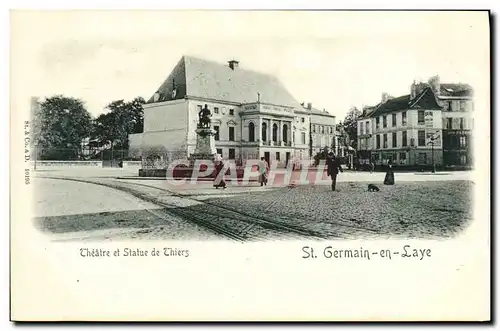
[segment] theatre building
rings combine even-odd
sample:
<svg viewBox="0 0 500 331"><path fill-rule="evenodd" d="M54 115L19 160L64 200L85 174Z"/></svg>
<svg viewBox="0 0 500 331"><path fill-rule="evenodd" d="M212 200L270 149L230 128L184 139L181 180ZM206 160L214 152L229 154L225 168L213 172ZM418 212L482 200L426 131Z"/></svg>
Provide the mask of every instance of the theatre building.
<svg viewBox="0 0 500 331"><path fill-rule="evenodd" d="M242 68L237 61L229 61L226 65L193 57L183 56L167 78L144 106L144 133L129 135L131 153L139 154L143 157L153 154L169 160L188 157L196 147L196 129L198 121L198 113L206 104L212 113L212 128L216 131L215 142L217 153L225 159L234 160L241 160L264 157L269 161L277 160L282 168L294 161L309 159L311 110L306 109L291 95L277 78L270 75Z"/></svg>

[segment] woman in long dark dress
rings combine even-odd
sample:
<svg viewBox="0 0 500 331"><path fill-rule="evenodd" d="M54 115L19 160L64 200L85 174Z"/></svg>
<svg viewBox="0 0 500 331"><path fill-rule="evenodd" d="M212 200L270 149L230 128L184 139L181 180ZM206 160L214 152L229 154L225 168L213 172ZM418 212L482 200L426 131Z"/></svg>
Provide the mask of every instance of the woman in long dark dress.
<svg viewBox="0 0 500 331"><path fill-rule="evenodd" d="M385 186L386 185L393 185L395 184L394 173L392 169L392 160L389 160L388 164L389 168L387 172L386 173L384 181Z"/></svg>
<svg viewBox="0 0 500 331"><path fill-rule="evenodd" d="M224 174L222 173L224 170L224 163L221 159L219 162L218 160L215 166L215 171L214 186L217 190L221 186L224 190L227 186L226 185L226 183L224 180Z"/></svg>

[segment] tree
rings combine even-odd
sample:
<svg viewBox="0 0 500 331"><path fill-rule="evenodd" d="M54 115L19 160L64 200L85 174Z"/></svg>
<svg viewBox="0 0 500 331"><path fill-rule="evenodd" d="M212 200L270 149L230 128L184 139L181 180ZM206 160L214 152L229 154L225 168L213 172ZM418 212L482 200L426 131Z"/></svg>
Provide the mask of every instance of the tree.
<svg viewBox="0 0 500 331"><path fill-rule="evenodd" d="M84 104L81 100L74 98L57 95L47 98L41 102L33 114L33 135L34 143L39 151L39 157L43 159L59 159L64 160L81 157L82 153L82 140L90 136L91 130L92 119Z"/></svg>
<svg viewBox="0 0 500 331"><path fill-rule="evenodd" d="M145 101L142 97L138 97L129 102L122 100L114 101L107 105L108 113L99 115L95 121L93 131L92 138L98 140L101 146L109 142L110 142L112 146L127 149L128 147L128 134L139 133L143 131L143 105Z"/></svg>
<svg viewBox="0 0 500 331"><path fill-rule="evenodd" d="M358 108L354 107L353 106L347 114L342 124L342 128L344 133L344 137L345 145L353 148L357 151L357 122L358 118L363 114Z"/></svg>

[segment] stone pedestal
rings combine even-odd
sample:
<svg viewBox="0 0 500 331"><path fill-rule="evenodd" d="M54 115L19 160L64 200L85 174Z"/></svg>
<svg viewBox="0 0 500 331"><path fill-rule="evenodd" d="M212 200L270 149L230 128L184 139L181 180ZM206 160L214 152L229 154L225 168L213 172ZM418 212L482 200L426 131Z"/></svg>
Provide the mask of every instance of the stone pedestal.
<svg viewBox="0 0 500 331"><path fill-rule="evenodd" d="M190 159L193 163L196 160L209 160L214 161L217 153L215 146L215 137L216 131L210 128L199 128L196 130L197 136L196 147L194 153L190 155Z"/></svg>

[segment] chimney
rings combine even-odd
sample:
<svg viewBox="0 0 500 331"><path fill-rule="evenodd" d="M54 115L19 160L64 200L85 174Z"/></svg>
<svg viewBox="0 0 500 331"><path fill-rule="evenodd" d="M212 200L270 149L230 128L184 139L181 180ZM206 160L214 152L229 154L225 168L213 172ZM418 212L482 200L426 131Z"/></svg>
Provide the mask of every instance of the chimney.
<svg viewBox="0 0 500 331"><path fill-rule="evenodd" d="M411 87L410 99L412 100L416 98L424 89L426 86L427 88L427 84L419 82L417 83L414 81Z"/></svg>
<svg viewBox="0 0 500 331"><path fill-rule="evenodd" d="M308 103L307 105L307 109L310 110L312 109L312 103Z"/></svg>
<svg viewBox="0 0 500 331"><path fill-rule="evenodd" d="M389 94L385 92L383 93L382 94L382 98L381 102L383 103L387 102L389 98Z"/></svg>
<svg viewBox="0 0 500 331"><path fill-rule="evenodd" d="M235 60L230 60L232 61L228 61L229 65L229 67L233 70L239 66L239 62Z"/></svg>
<svg viewBox="0 0 500 331"><path fill-rule="evenodd" d="M440 80L439 75L437 75L430 78L429 77L428 83L431 88L436 95L439 95L440 93Z"/></svg>
<svg viewBox="0 0 500 331"><path fill-rule="evenodd" d="M159 98L160 98L160 94L159 91L156 91L153 97L153 102L158 102Z"/></svg>

